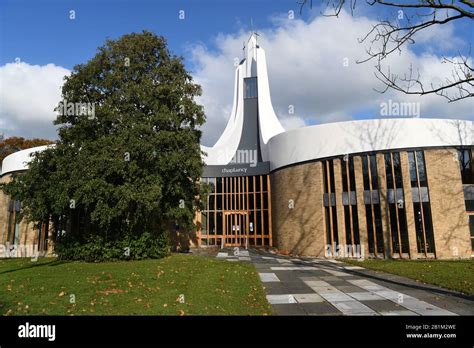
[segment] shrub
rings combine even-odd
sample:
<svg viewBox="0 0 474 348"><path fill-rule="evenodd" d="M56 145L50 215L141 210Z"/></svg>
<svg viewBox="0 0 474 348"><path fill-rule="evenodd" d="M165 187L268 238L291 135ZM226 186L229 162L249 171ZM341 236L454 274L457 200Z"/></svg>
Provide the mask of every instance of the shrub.
<svg viewBox="0 0 474 348"><path fill-rule="evenodd" d="M133 236L127 235L122 238L111 241L107 241L101 236L91 236L84 242L67 239L58 240L55 249L59 259L72 260L78 260L90 262L116 261L121 260L138 260L150 258L160 258L168 255L169 251L168 241L165 234L154 235L150 233L146 232L138 236Z"/></svg>

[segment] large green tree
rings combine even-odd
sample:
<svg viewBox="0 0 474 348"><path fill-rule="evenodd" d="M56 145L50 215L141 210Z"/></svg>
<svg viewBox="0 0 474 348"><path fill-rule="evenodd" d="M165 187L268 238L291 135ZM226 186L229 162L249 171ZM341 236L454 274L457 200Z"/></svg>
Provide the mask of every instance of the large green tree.
<svg viewBox="0 0 474 348"><path fill-rule="evenodd" d="M139 236L144 232L157 236L177 225L182 229L191 229L199 191L197 183L202 173L200 142L201 133L198 128L205 120L203 109L193 98L201 94L201 87L194 83L190 74L186 71L181 58L171 54L163 37L145 31L122 36L117 40L107 40L89 62L75 66L70 76L66 77L62 90L62 101L56 110L60 112L54 123L59 126L59 140L55 146L37 155L31 163L29 171L15 177L14 181L3 187L6 192L23 202L23 215L35 223L51 218L58 233L58 244L72 240L76 243L86 243L93 237L105 242Z"/></svg>

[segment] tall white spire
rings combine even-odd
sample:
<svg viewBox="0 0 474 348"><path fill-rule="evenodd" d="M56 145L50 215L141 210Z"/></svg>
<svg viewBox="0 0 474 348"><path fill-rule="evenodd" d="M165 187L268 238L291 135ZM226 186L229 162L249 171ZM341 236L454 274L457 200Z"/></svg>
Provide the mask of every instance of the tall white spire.
<svg viewBox="0 0 474 348"><path fill-rule="evenodd" d="M207 166L219 166L226 165L230 163L239 146L240 141L245 134L243 134L244 127L244 118L249 117L248 113L244 113L244 86L246 78L257 77L257 95L258 101L256 114L258 118L258 139L254 140L259 143L259 149L261 153L263 161L268 161L268 155L267 144L270 138L284 131L273 109L271 101L267 70L265 54L264 50L258 45L258 34L253 32L250 36L245 47L244 54L245 58L236 68L235 72L234 95L233 107L229 120L225 129L221 136L214 146L210 147L201 146L203 151L208 155L203 158Z"/></svg>
<svg viewBox="0 0 474 348"><path fill-rule="evenodd" d="M257 42L257 33L252 33L248 40L246 47L247 47L246 61L246 76L244 77L253 77L257 76L257 71L256 67L257 59L257 51L258 47Z"/></svg>

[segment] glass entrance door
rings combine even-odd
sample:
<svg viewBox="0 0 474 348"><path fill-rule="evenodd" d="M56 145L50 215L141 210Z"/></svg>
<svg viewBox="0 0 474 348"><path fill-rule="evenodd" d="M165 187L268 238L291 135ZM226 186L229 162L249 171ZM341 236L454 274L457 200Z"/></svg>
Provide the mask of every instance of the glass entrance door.
<svg viewBox="0 0 474 348"><path fill-rule="evenodd" d="M224 212L224 244L226 247L237 246L248 247L248 211L232 211L230 212Z"/></svg>

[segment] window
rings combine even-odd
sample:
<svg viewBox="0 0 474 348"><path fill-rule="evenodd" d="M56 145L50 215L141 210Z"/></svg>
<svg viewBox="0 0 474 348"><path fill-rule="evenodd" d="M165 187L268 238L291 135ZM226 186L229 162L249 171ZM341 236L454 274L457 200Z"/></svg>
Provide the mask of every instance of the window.
<svg viewBox="0 0 474 348"><path fill-rule="evenodd" d="M7 243L18 245L20 242L20 217L19 213L21 210L21 202L17 200L10 200L8 211L8 220Z"/></svg>
<svg viewBox="0 0 474 348"><path fill-rule="evenodd" d="M474 184L474 166L473 153L474 151L471 149L460 149L462 150L458 150L459 156L460 169L461 171L462 183L467 185L468 184Z"/></svg>
<svg viewBox="0 0 474 348"><path fill-rule="evenodd" d="M245 99L252 98L257 98L258 96L257 83L257 77L251 77L249 78L244 78L244 97Z"/></svg>
<svg viewBox="0 0 474 348"><path fill-rule="evenodd" d="M403 180L400 162L400 154L397 152L384 154L385 168L386 172L387 200L389 211L389 216L392 248L392 252L400 254L400 258L403 253L409 253L409 247L408 234L403 187Z"/></svg>
<svg viewBox="0 0 474 348"><path fill-rule="evenodd" d="M418 203L414 203L415 224L417 243L417 249L419 253L435 253L434 244L434 238L432 228L431 216L429 203L425 202L421 203L417 202Z"/></svg>
<svg viewBox="0 0 474 348"><path fill-rule="evenodd" d="M377 165L376 156L375 155L371 155L369 156L370 160L370 164L371 180L372 187L371 188L372 190L376 190L379 188L378 185L377 169Z"/></svg>
<svg viewBox="0 0 474 348"><path fill-rule="evenodd" d="M361 160L362 158L363 180L364 190L370 190L370 182L369 169L368 160L367 156L362 156Z"/></svg>
<svg viewBox="0 0 474 348"><path fill-rule="evenodd" d="M474 160L473 156L474 150L472 149L462 149L458 151L461 176L464 192L466 211L470 212L474 212Z"/></svg>
<svg viewBox="0 0 474 348"><path fill-rule="evenodd" d="M470 212L474 212L474 200L465 200L466 211Z"/></svg>
<svg viewBox="0 0 474 348"><path fill-rule="evenodd" d="M427 182L426 175L424 158L423 153L422 151L415 151L416 155L416 163L418 168L419 186L422 187L427 187Z"/></svg>
<svg viewBox="0 0 474 348"><path fill-rule="evenodd" d="M469 218L470 235L471 239L471 246L473 253L474 251L474 215L470 215Z"/></svg>
<svg viewBox="0 0 474 348"><path fill-rule="evenodd" d="M360 246L360 242L357 205L354 166L353 157L345 156L341 161L342 185L343 190L342 195L342 200L344 209L345 232L347 245L345 249L350 250L351 255L347 256L356 256L354 252L356 246ZM350 249L346 248L350 245Z"/></svg>
<svg viewBox="0 0 474 348"><path fill-rule="evenodd" d="M367 223L368 237L368 241L369 253L373 254L376 256L379 254L383 255L384 251L383 239L382 224L379 204L365 204L366 212Z"/></svg>
<svg viewBox="0 0 474 348"><path fill-rule="evenodd" d="M417 178L417 174L415 160L414 153L412 152L408 152L408 156L409 168L410 177L411 187L418 187Z"/></svg>
<svg viewBox="0 0 474 348"><path fill-rule="evenodd" d="M271 239L270 218L270 206L268 190L270 186L270 179L268 175L261 176L206 178L201 179L204 183L208 183L211 187L210 192L205 199L201 219L201 242L206 245L221 245L223 238L228 246L234 246L248 239L248 245L254 245L258 246L269 245Z"/></svg>
<svg viewBox="0 0 474 348"><path fill-rule="evenodd" d="M369 253L373 254L376 258L380 253L382 257L384 253L384 246L380 204L378 176L376 155L364 155L361 157L362 161L363 172L364 190L364 199L366 214L366 219L368 238L368 243Z"/></svg>
<svg viewBox="0 0 474 348"><path fill-rule="evenodd" d="M411 182L415 224L417 243L417 251L420 253L424 253L426 257L428 253L435 253L434 237L431 213L429 198L429 190L427 184L427 174L426 172L423 151L413 151L408 153L409 166Z"/></svg>
<svg viewBox="0 0 474 348"><path fill-rule="evenodd" d="M322 161L323 165L323 176L324 190L323 201L325 212L326 234L326 245L331 245L331 255L335 255L338 242L338 235L337 212L336 205L335 186L334 169L333 160Z"/></svg>
<svg viewBox="0 0 474 348"><path fill-rule="evenodd" d="M38 251L43 252L47 251L48 243L48 241L49 221L45 221L47 222L41 222L39 227L38 240Z"/></svg>
<svg viewBox="0 0 474 348"><path fill-rule="evenodd" d="M206 212L202 212L201 215L201 233L205 235L209 234L208 233L208 218L207 220L208 213Z"/></svg>

